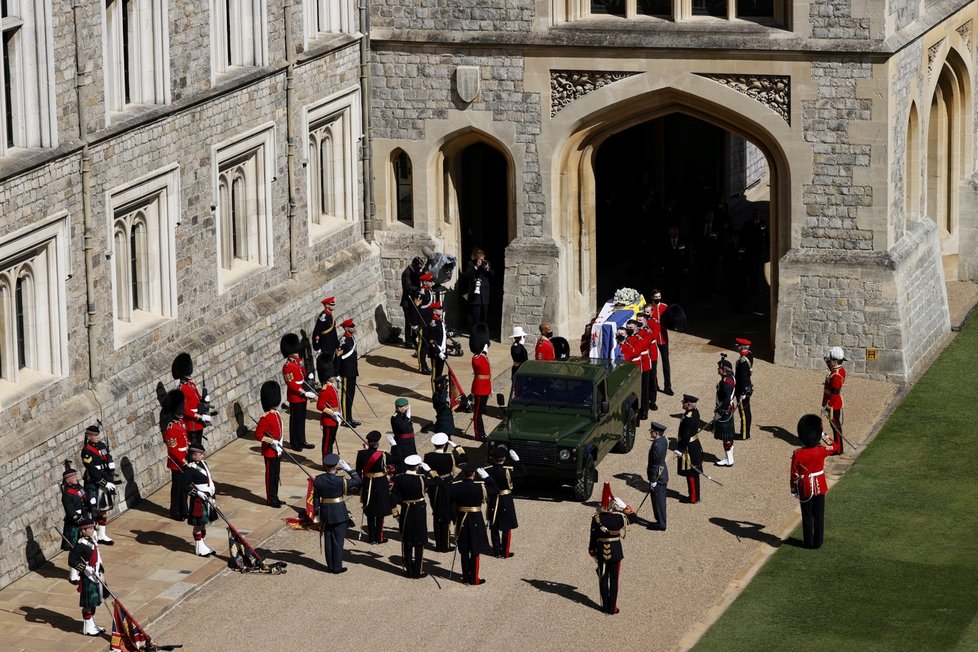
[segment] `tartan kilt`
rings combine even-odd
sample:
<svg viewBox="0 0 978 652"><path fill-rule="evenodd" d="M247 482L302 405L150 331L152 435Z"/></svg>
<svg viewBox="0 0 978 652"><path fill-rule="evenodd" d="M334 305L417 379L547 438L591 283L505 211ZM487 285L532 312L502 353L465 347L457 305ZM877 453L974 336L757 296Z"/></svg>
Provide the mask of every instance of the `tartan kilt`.
<svg viewBox="0 0 978 652"><path fill-rule="evenodd" d="M61 550L66 551L71 551L78 540L79 534L79 528L70 520L66 518L63 527L63 533L67 541L63 538L61 542Z"/></svg>
<svg viewBox="0 0 978 652"><path fill-rule="evenodd" d="M104 489L97 483L91 483L86 480L84 483L85 492L88 496L96 498L96 502L92 504L92 511L110 511L114 506L114 495Z"/></svg>
<svg viewBox="0 0 978 652"><path fill-rule="evenodd" d="M102 588L99 583L90 579L83 573L79 585L79 607L86 609L96 609L102 602Z"/></svg>
<svg viewBox="0 0 978 652"><path fill-rule="evenodd" d="M197 527L202 526L206 526L215 520L211 518L211 509L209 503L194 496L191 500L191 507L187 522L189 525Z"/></svg>
<svg viewBox="0 0 978 652"><path fill-rule="evenodd" d="M728 412L729 416L726 421L715 420L713 428L713 435L715 439L725 442L736 440L737 438L733 414Z"/></svg>

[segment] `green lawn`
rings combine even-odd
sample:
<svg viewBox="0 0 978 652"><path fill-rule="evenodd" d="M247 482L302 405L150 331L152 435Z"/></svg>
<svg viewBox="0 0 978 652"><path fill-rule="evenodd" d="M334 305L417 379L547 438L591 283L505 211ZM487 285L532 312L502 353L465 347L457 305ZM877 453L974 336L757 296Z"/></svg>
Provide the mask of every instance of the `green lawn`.
<svg viewBox="0 0 978 652"><path fill-rule="evenodd" d="M782 546L695 649L701 650L978 650L978 405L978 319L972 318L891 416L869 448L860 455L845 476L826 496L826 540L821 550L807 550L791 545ZM792 538L801 539L800 526Z"/></svg>

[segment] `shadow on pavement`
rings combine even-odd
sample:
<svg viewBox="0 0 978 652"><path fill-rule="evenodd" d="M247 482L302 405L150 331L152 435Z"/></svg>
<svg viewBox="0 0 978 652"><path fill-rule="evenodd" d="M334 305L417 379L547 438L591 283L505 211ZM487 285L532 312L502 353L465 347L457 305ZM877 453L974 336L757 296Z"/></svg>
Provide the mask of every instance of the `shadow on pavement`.
<svg viewBox="0 0 978 652"><path fill-rule="evenodd" d="M82 624L80 620L71 618L65 615L43 607L33 607L23 606L19 608L24 614L25 620L30 623L47 624L56 629L72 634L81 633Z"/></svg>
<svg viewBox="0 0 978 652"><path fill-rule="evenodd" d="M371 383L365 386L376 389L381 392L396 397L402 397L414 400L429 402L431 401L431 397L409 389L395 385L386 383Z"/></svg>
<svg viewBox="0 0 978 652"><path fill-rule="evenodd" d="M346 549L345 554L346 560L353 563L400 576L404 573L402 568L386 561L383 556L375 552L356 549Z"/></svg>
<svg viewBox="0 0 978 652"><path fill-rule="evenodd" d="M720 517L710 517L710 522L721 527L729 533L735 535L738 539L748 539L755 540L768 545L774 548L780 547L784 542L778 537L772 534L763 532L764 525L747 521L740 521L732 520Z"/></svg>
<svg viewBox="0 0 978 652"><path fill-rule="evenodd" d="M593 600L588 596L578 591L577 587L567 584L547 580L522 578L523 581L529 584L538 590L548 593L554 594L576 603L596 609L601 609L600 605Z"/></svg>
<svg viewBox="0 0 978 652"><path fill-rule="evenodd" d="M152 531L132 530L135 539L139 544L161 546L173 552L181 552L185 551L189 554L193 555L193 542L191 534L188 530L187 539L170 534L157 531Z"/></svg>
<svg viewBox="0 0 978 652"><path fill-rule="evenodd" d="M783 441L791 445L796 446L800 443L797 436L784 428L777 426L762 426L758 429L762 431L771 433L774 437Z"/></svg>
<svg viewBox="0 0 978 652"><path fill-rule="evenodd" d="M49 561L38 567L33 569L33 572L43 577L51 579L60 579L67 580L69 575L67 569L57 566L53 561Z"/></svg>
<svg viewBox="0 0 978 652"><path fill-rule="evenodd" d="M292 565L305 567L315 571L321 571L325 572L327 568L324 562L311 557L307 557L300 551L292 549L288 550L269 550L262 548L257 551L266 559L271 562L285 562L292 566Z"/></svg>
<svg viewBox="0 0 978 652"><path fill-rule="evenodd" d="M148 499L144 499L139 502L129 507L129 510L151 514L169 519L170 516L167 508Z"/></svg>
<svg viewBox="0 0 978 652"><path fill-rule="evenodd" d="M416 371L417 367L413 364L393 358L374 354L369 354L361 358L364 362L370 365L382 368L397 368L409 371Z"/></svg>
<svg viewBox="0 0 978 652"><path fill-rule="evenodd" d="M247 489L226 483L222 482L214 482L218 495L224 495L256 504L263 505L267 504L265 498L257 495Z"/></svg>

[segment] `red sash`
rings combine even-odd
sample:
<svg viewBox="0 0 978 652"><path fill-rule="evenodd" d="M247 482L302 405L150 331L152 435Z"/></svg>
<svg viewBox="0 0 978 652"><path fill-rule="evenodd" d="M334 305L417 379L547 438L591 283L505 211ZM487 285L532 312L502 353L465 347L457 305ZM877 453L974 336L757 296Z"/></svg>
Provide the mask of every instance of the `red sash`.
<svg viewBox="0 0 978 652"><path fill-rule="evenodd" d="M373 472L374 467L383 456L383 451L377 450L371 456L365 464L364 469L364 474Z"/></svg>

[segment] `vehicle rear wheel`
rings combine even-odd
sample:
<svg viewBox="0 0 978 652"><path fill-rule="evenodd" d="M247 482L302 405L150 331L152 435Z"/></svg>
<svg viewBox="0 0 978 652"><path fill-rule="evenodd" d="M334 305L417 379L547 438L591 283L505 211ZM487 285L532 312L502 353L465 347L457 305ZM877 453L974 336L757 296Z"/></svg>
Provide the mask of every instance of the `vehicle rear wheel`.
<svg viewBox="0 0 978 652"><path fill-rule="evenodd" d="M589 455L581 476L576 482L574 486L574 498L579 501L584 502L590 498L593 492L594 485L597 480L597 472L595 465L594 458Z"/></svg>
<svg viewBox="0 0 978 652"><path fill-rule="evenodd" d="M624 425L622 436L612 449L612 452L622 454L630 452L634 446L638 417L637 413L634 409L630 409Z"/></svg>

